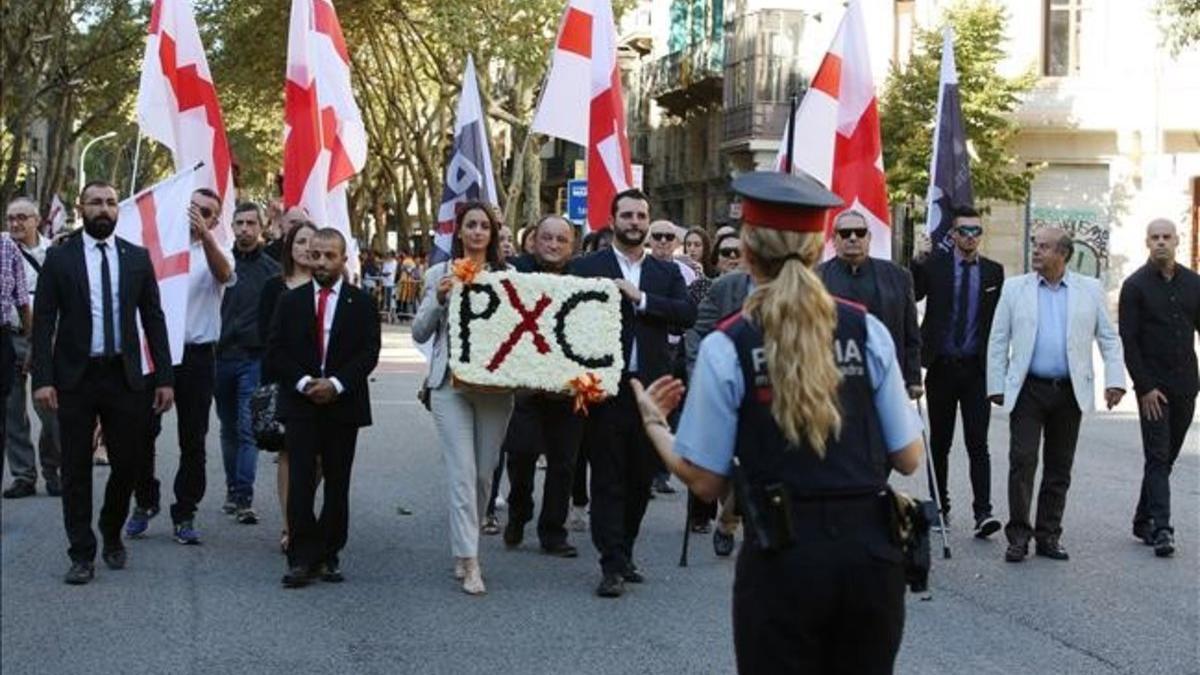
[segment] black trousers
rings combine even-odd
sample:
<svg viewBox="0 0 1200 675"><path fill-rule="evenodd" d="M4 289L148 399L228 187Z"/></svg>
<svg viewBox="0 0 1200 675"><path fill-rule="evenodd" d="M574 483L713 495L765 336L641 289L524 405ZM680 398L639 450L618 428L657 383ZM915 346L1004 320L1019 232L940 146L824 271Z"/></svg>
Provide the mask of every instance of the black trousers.
<svg viewBox="0 0 1200 675"><path fill-rule="evenodd" d="M794 544L784 552L764 553L749 536L738 557L733 595L734 641L738 671L745 674L774 673L816 673L877 674L891 673L901 642L904 623L904 579L899 549L891 543L887 528L887 503L878 498L799 504L793 513Z"/></svg>
<svg viewBox="0 0 1200 675"><path fill-rule="evenodd" d="M571 401L534 396L516 404L508 429L503 452L506 456L509 479L509 522L522 527L533 518L533 495L537 459L541 454L547 457L547 467L542 496L542 506L537 526L539 541L544 548L567 542L567 532L564 526L568 515L577 456L583 432L583 420L574 413Z"/></svg>
<svg viewBox="0 0 1200 675"><path fill-rule="evenodd" d="M601 557L600 562L604 574L618 574L633 565L633 548L648 503L650 486L656 466L653 460L654 450L645 434L638 408L627 378L623 378L618 395L612 399L595 407L591 414L595 417L595 436L591 451L591 528L592 540Z"/></svg>
<svg viewBox="0 0 1200 675"><path fill-rule="evenodd" d="M572 504L577 507L585 507L589 505L588 474L589 458L591 454L591 447L596 434L594 424L589 417L583 424L583 437L578 449L576 463L573 475Z"/></svg>
<svg viewBox="0 0 1200 675"><path fill-rule="evenodd" d="M929 411L930 449L934 465L937 489L943 511L949 514L951 501L947 488L949 457L954 435L957 415L961 409L965 445L969 461L969 473L973 494L973 514L976 520L992 515L991 492L991 472L987 438L990 419L990 404L987 398L985 368L983 361L978 357L964 358L939 358L927 371L925 385Z"/></svg>
<svg viewBox="0 0 1200 675"><path fill-rule="evenodd" d="M11 334L7 327L0 327L0 403L7 405L7 399L12 389L15 379L15 370L17 366L15 359L15 352ZM5 443L7 438L6 427L7 415L0 415L6 419L0 420L0 443ZM2 469L7 448L3 448L4 452L0 452L0 469Z"/></svg>
<svg viewBox="0 0 1200 675"><path fill-rule="evenodd" d="M1071 472L1081 420L1081 413L1069 380L1046 381L1030 376L1026 380L1010 416L1010 463L1008 492L1010 519L1005 529L1009 544L1026 545L1032 535L1039 542L1056 543L1062 532L1061 523L1071 478ZM1030 522L1033 483L1039 460L1039 450L1044 438L1044 461L1042 481L1038 493L1036 528Z"/></svg>
<svg viewBox="0 0 1200 675"><path fill-rule="evenodd" d="M175 403L180 459L174 482L175 503L170 508L173 523L180 523L193 518L206 490L206 440L215 385L215 352L213 343L198 345L186 345L182 362L174 368L175 388ZM156 415L148 437L149 458L135 492L138 507L157 508L161 504L160 484L156 477L155 464L155 442L161 432L161 417Z"/></svg>
<svg viewBox="0 0 1200 675"><path fill-rule="evenodd" d="M335 565L339 562L338 555L345 545L348 537L348 504L349 486L358 433L358 427L319 418L286 419L285 428L285 447L289 455L289 491L287 505L288 520L290 524L289 565L313 566L323 562ZM319 518L314 513L318 456L324 481L323 504Z"/></svg>
<svg viewBox="0 0 1200 675"><path fill-rule="evenodd" d="M97 420L103 425L110 464L110 471L99 521L99 528L106 548L121 548L121 528L127 516L134 481L145 464L148 447L145 442L152 416L153 388L149 383L145 391L134 391L127 383L120 357L115 359L91 361L78 389L58 391L62 454L62 504L64 523L69 543L68 554L73 561L91 562L95 559L97 541L91 526L93 503L93 466L92 449L93 433Z"/></svg>
<svg viewBox="0 0 1200 675"><path fill-rule="evenodd" d="M1170 524L1170 476L1174 463L1178 457L1195 412L1195 395L1188 397L1168 391L1163 392L1169 401L1163 406L1164 416L1156 421L1149 420L1139 408L1139 413L1145 461L1140 494L1134 517L1135 527L1150 523L1154 532L1164 529L1174 532Z"/></svg>

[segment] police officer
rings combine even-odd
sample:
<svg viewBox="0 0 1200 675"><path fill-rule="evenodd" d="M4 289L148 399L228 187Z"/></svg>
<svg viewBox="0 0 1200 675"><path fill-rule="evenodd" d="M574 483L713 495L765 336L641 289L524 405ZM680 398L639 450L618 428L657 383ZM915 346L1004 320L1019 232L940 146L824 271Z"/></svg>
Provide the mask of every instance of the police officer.
<svg viewBox="0 0 1200 675"><path fill-rule="evenodd" d="M900 644L904 617L904 574L892 524L892 500L886 491L889 469L909 474L917 469L923 453L920 422L909 401L888 329L858 305L832 298L812 269L823 252L826 209L840 204L838 198L809 177L757 171L737 178L732 189L743 198L742 256L756 284L742 311L726 319L702 342L677 436L672 437L663 417L682 399L683 384L666 376L645 389L635 386L647 433L665 464L703 500L717 500L734 482L747 524L747 536L738 561L733 595L734 637L738 668L741 673L845 672L850 673L891 673Z"/></svg>

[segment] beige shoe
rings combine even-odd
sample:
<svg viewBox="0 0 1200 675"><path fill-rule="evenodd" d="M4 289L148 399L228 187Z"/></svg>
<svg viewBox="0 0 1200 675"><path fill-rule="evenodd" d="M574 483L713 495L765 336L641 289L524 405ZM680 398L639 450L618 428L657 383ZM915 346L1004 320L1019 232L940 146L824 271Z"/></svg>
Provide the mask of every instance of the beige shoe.
<svg viewBox="0 0 1200 675"><path fill-rule="evenodd" d="M463 580L462 588L465 593L472 595L482 595L486 593L486 589L482 577L482 572L477 558L467 558L465 561L465 576Z"/></svg>
<svg viewBox="0 0 1200 675"><path fill-rule="evenodd" d="M460 581L464 579L466 575L466 562L468 558L455 557L454 574L454 578Z"/></svg>

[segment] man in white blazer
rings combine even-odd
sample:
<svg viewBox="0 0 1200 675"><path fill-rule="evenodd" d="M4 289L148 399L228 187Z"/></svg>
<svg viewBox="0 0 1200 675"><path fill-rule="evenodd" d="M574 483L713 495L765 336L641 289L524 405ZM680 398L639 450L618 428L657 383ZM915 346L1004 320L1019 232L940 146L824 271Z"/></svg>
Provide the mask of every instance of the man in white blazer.
<svg viewBox="0 0 1200 675"><path fill-rule="evenodd" d="M987 389L990 400L1010 413L1009 521L1005 529L1009 544L1004 558L1011 563L1026 559L1030 537L1036 539L1035 554L1058 560L1070 559L1060 542L1062 518L1082 413L1095 411L1091 342L1096 341L1104 361L1105 401L1109 410L1119 403L1125 391L1123 353L1119 336L1107 313L1103 290L1097 280L1065 271L1074 249L1071 237L1059 228L1043 228L1034 235L1031 261L1034 272L1008 279L1004 284L991 331L988 348ZM1030 525L1032 487L1043 437L1045 466L1038 496L1036 527Z"/></svg>

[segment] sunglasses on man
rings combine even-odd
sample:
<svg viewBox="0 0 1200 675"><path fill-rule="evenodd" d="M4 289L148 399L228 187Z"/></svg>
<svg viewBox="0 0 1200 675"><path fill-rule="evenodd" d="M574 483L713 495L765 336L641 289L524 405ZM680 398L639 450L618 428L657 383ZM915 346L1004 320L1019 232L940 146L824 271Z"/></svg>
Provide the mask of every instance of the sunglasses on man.
<svg viewBox="0 0 1200 675"><path fill-rule="evenodd" d="M955 228L955 232L961 236L976 238L980 237L983 231L982 227L977 225L963 225Z"/></svg>
<svg viewBox="0 0 1200 675"><path fill-rule="evenodd" d="M838 236L843 239L849 239L853 236L860 240L865 239L868 234L868 229L864 227L865 228L844 228L836 230Z"/></svg>
<svg viewBox="0 0 1200 675"><path fill-rule="evenodd" d="M671 242L675 240L677 236L673 233L667 232L657 232L650 235L653 240L660 242Z"/></svg>
<svg viewBox="0 0 1200 675"><path fill-rule="evenodd" d="M719 256L726 258L740 258L740 248L729 247L719 249Z"/></svg>

